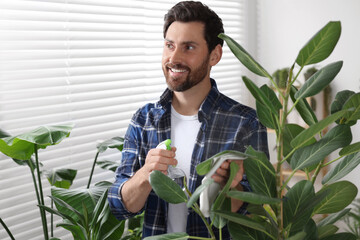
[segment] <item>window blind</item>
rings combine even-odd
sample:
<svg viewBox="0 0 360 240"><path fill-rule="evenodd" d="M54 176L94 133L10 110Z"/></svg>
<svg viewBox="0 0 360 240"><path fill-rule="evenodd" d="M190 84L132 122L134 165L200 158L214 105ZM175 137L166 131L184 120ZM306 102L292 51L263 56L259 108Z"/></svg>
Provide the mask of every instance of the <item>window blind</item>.
<svg viewBox="0 0 360 240"><path fill-rule="evenodd" d="M42 125L54 125L72 122L76 125L68 138L58 145L39 151L39 158L45 170L57 168L70 168L77 169L78 173L72 188L85 187L96 152L96 144L100 141L125 134L130 119L135 111L145 103L157 101L166 86L161 67L161 58L163 42L162 29L163 17L167 10L177 2L172 0L131 0L127 1L111 0L13 0L0 2L0 128L14 135L28 131ZM17 239L42 239L42 227L30 173L27 167L19 166L6 156L0 154L0 216L6 223ZM225 45L222 61L212 69L212 77L216 79L220 91L239 101L243 100L241 88L241 66ZM241 43L245 44L244 3L238 0L204 0L203 2L217 12L224 22L225 32ZM113 181L114 177L112 172L96 168L92 183L104 180ZM118 151L110 150L99 156L99 158L120 161L121 155ZM71 235L61 228L55 228L55 236L64 239L71 239ZM43 176L43 184L46 196L50 194L50 186ZM0 239L10 239L4 229L0 228ZM49 197L45 202L49 206Z"/></svg>

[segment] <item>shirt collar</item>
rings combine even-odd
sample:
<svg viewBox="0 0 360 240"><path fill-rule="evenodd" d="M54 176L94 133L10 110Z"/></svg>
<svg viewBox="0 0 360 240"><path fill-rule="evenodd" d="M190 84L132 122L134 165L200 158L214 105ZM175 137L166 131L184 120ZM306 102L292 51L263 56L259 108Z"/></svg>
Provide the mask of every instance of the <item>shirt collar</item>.
<svg viewBox="0 0 360 240"><path fill-rule="evenodd" d="M211 86L212 86L209 93L202 104L201 104L198 115L199 119L199 121L202 121L202 119L209 119L213 110L216 106L217 105L216 103L219 97L220 97L220 93L217 87L215 80L211 78L210 80L211 82ZM162 94L158 103L165 111L167 111L171 109L171 104L172 100L173 92L167 88Z"/></svg>

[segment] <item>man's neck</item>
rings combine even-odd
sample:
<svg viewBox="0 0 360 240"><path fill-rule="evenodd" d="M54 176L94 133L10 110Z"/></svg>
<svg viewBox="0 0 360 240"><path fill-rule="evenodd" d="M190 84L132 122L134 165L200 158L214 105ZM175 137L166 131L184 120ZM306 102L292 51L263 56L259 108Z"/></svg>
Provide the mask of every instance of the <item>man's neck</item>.
<svg viewBox="0 0 360 240"><path fill-rule="evenodd" d="M204 80L195 86L183 92L174 92L173 97L172 104L175 109L179 114L184 115L193 115L197 114L202 103L205 99L209 92L211 88L211 84L210 79L204 79Z"/></svg>

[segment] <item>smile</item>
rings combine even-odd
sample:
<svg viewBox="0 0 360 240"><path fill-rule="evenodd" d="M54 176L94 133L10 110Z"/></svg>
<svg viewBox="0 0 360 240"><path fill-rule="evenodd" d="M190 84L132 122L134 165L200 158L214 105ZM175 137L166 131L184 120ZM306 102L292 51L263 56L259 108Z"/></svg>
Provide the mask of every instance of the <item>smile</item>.
<svg viewBox="0 0 360 240"><path fill-rule="evenodd" d="M186 72L188 70L183 69L179 69L171 68L169 69L173 72L178 73Z"/></svg>

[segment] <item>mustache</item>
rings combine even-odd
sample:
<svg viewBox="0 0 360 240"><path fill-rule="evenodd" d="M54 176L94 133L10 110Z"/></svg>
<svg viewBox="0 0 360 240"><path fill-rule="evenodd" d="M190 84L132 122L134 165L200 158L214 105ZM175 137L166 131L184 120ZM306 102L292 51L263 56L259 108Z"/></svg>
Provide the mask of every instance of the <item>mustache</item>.
<svg viewBox="0 0 360 240"><path fill-rule="evenodd" d="M166 62L168 63L165 63L165 67L167 68L180 69L184 69L190 71L190 68L188 66L180 64L175 64L170 62Z"/></svg>

